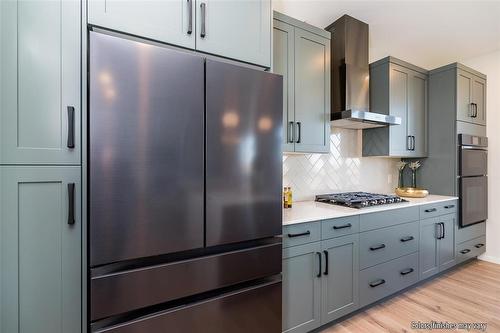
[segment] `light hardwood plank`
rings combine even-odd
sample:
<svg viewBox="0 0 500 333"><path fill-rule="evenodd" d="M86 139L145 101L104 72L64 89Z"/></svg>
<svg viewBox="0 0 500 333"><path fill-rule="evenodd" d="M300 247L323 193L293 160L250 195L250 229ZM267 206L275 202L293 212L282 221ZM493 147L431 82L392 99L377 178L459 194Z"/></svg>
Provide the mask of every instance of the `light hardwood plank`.
<svg viewBox="0 0 500 333"><path fill-rule="evenodd" d="M500 265L482 261L476 260L441 276L382 303L361 312L341 322L325 329L320 333L353 333L368 332L372 333L415 332L429 332L426 330L413 330L410 324L414 321L427 322L431 321L457 323L487 323L487 332L500 332ZM465 330L457 330L454 332L468 332ZM469 332L480 332L475 329Z"/></svg>

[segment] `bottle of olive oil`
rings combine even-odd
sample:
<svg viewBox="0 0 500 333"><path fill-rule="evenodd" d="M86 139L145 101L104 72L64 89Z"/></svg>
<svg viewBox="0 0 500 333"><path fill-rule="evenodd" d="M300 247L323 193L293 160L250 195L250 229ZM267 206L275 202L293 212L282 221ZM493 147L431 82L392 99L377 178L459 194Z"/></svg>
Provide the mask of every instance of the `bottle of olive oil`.
<svg viewBox="0 0 500 333"><path fill-rule="evenodd" d="M283 208L288 208L288 187L284 187L283 192Z"/></svg>
<svg viewBox="0 0 500 333"><path fill-rule="evenodd" d="M292 208L292 191L291 187L288 187L287 194L287 208Z"/></svg>

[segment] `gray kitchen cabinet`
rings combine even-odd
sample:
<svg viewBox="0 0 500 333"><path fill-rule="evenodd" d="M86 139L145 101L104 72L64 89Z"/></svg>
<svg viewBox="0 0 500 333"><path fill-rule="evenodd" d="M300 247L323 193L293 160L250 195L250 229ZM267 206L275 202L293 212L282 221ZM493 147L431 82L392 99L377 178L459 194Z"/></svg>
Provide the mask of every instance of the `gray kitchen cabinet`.
<svg viewBox="0 0 500 333"><path fill-rule="evenodd" d="M474 73L473 71L458 67L457 70L457 120L482 125L486 125L486 78L482 75L478 73Z"/></svg>
<svg viewBox="0 0 500 333"><path fill-rule="evenodd" d="M282 268L283 272L283 332L308 332L320 326L321 322L321 287L322 263L321 242L316 242L303 245L287 248L283 250L283 264Z"/></svg>
<svg viewBox="0 0 500 333"><path fill-rule="evenodd" d="M80 1L1 1L0 38L2 54L0 61L1 74L0 91L0 164L80 164L81 77L80 73L81 55Z"/></svg>
<svg viewBox="0 0 500 333"><path fill-rule="evenodd" d="M271 0L246 0L240 1L220 0L163 0L157 1L89 0L89 9L88 22L94 25L119 31L203 52L250 63L269 68L271 64Z"/></svg>
<svg viewBox="0 0 500 333"><path fill-rule="evenodd" d="M188 48L194 49L196 40L195 15L195 0L145 1L115 0L88 0L88 22L94 25L104 27L138 36L143 36L151 39L168 43Z"/></svg>
<svg viewBox="0 0 500 333"><path fill-rule="evenodd" d="M363 156L417 157L427 157L427 111L428 71L393 57L387 57L370 65L370 109L374 112L393 115L401 118L401 124L382 128L367 129L363 130Z"/></svg>
<svg viewBox="0 0 500 333"><path fill-rule="evenodd" d="M325 265L323 273L321 293L322 301L322 313L321 318L322 324L324 324L341 317L359 308L358 278L359 272L359 234L345 236L322 241L321 246L325 259Z"/></svg>
<svg viewBox="0 0 500 333"><path fill-rule="evenodd" d="M456 214L449 214L441 216L425 219L420 221L420 270L420 280L425 279L439 272L447 269L455 265L455 232Z"/></svg>
<svg viewBox="0 0 500 333"><path fill-rule="evenodd" d="M0 331L12 333L28 332L73 333L81 332L82 302L82 251L81 234L82 230L81 217L81 168L77 166L56 167L42 166L0 166L0 173L0 269L2 273L0 288Z"/></svg>
<svg viewBox="0 0 500 333"><path fill-rule="evenodd" d="M283 151L288 152L313 153L324 153L329 152L330 140L330 47L331 37L330 33L318 28L276 12L274 12L273 43L273 72L284 76L284 114L283 118L284 124L284 140Z"/></svg>

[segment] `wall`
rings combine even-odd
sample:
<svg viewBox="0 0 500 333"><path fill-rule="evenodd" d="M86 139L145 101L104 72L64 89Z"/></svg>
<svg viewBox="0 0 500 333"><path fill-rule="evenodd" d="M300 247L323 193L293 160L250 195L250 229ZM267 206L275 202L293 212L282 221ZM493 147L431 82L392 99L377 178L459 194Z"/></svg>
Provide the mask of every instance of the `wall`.
<svg viewBox="0 0 500 333"><path fill-rule="evenodd" d="M316 194L350 191L368 191L382 193L391 193L397 183L396 159L383 158L361 157L361 131L332 128L330 150L330 154L284 154L283 159L283 185L292 187L294 200L300 201L305 200L312 200Z"/></svg>
<svg viewBox="0 0 500 333"><path fill-rule="evenodd" d="M500 234L500 205L498 205L498 198L500 198L500 167L500 51L496 51L482 56L460 61L463 63L487 75L487 135L489 139L489 148L488 163L489 175L488 179L489 195L489 218L487 222L487 247L486 252L480 259L494 262L500 264L500 242L497 241Z"/></svg>

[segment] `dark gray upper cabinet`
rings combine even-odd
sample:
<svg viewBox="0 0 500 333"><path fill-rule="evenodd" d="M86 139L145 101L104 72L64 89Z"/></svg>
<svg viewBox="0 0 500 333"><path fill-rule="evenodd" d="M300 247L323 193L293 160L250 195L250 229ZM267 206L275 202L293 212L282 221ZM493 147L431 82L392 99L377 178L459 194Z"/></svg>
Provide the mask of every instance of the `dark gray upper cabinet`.
<svg viewBox="0 0 500 333"><path fill-rule="evenodd" d="M80 1L2 1L0 11L1 50L0 66L1 70L0 81L0 164L80 164L81 147L80 142L81 88Z"/></svg>
<svg viewBox="0 0 500 333"><path fill-rule="evenodd" d="M457 91L457 120L482 125L486 125L486 77L483 75L472 70L459 65L457 65L456 73Z"/></svg>
<svg viewBox="0 0 500 333"><path fill-rule="evenodd" d="M288 152L315 153L329 153L330 139L330 44L331 36L329 32L289 17L274 11L273 42L273 72L283 75L283 103L284 107L283 114L283 151Z"/></svg>
<svg viewBox="0 0 500 333"><path fill-rule="evenodd" d="M427 115L428 71L393 57L387 57L370 65L370 109L374 112L393 115L402 118L401 125L363 130L363 156L417 157L427 157Z"/></svg>
<svg viewBox="0 0 500 333"><path fill-rule="evenodd" d="M222 1L206 0L162 0L158 1L88 0L88 22L94 25L119 31L179 46L254 64L265 67L271 67L271 0Z"/></svg>

